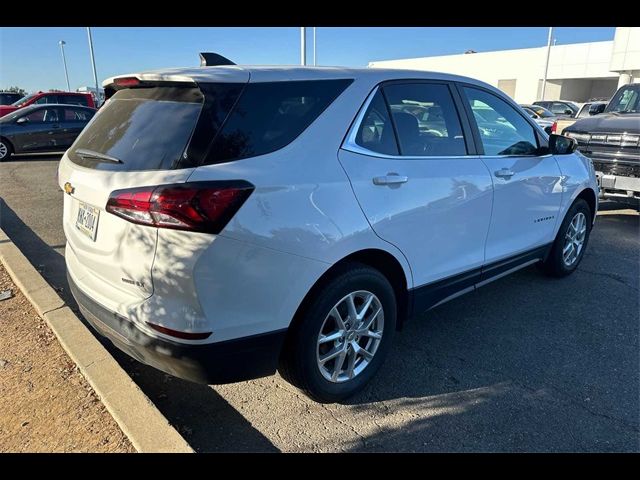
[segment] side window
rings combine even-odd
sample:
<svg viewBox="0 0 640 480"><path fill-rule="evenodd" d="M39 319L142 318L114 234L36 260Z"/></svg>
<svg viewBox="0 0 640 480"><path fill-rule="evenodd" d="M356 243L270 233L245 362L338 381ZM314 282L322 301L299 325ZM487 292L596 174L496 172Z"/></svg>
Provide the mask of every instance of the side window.
<svg viewBox="0 0 640 480"><path fill-rule="evenodd" d="M216 137L210 150L213 156L208 159L209 163L229 161L266 154L281 149L297 138L338 96L353 81L348 79L340 80L290 81L248 83L222 128Z"/></svg>
<svg viewBox="0 0 640 480"><path fill-rule="evenodd" d="M58 103L58 96L56 95L44 95L34 102L36 104L53 104Z"/></svg>
<svg viewBox="0 0 640 480"><path fill-rule="evenodd" d="M444 84L420 83L392 84L383 87L398 137L398 141L401 155L406 156L459 156L467 154L462 129L456 108L448 86Z"/></svg>
<svg viewBox="0 0 640 480"><path fill-rule="evenodd" d="M87 100L85 96L77 95L61 95L59 99L60 102L62 103L74 105L88 106L88 104Z"/></svg>
<svg viewBox="0 0 640 480"><path fill-rule="evenodd" d="M356 139L356 144L364 148L378 153L390 155L398 155L397 143L386 104L380 89L379 89L369 105L357 132Z"/></svg>
<svg viewBox="0 0 640 480"><path fill-rule="evenodd" d="M31 123L54 123L59 121L58 117L58 113L57 109L53 108L41 108L24 116Z"/></svg>
<svg viewBox="0 0 640 480"><path fill-rule="evenodd" d="M64 108L64 122L86 122L90 120L94 113L89 111L80 109Z"/></svg>
<svg viewBox="0 0 640 480"><path fill-rule="evenodd" d="M470 87L463 87L477 125L484 150L484 155L536 155L538 147L537 138L534 129L519 112L506 102L498 97L485 91Z"/></svg>

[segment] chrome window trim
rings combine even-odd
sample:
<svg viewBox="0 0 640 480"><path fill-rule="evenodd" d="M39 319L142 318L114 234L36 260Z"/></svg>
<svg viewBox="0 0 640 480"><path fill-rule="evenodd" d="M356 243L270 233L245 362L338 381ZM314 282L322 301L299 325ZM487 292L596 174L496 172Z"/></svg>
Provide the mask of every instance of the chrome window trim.
<svg viewBox="0 0 640 480"><path fill-rule="evenodd" d="M341 149L355 153L372 157L395 160L405 160L418 159L422 160L437 159L460 159L479 158L479 155L472 155L468 154L464 155L448 156L441 155L437 156L414 156L392 155L385 154L373 151L356 144L357 133L372 100L380 89L380 85L376 85L365 100L348 132L346 137L341 147Z"/></svg>

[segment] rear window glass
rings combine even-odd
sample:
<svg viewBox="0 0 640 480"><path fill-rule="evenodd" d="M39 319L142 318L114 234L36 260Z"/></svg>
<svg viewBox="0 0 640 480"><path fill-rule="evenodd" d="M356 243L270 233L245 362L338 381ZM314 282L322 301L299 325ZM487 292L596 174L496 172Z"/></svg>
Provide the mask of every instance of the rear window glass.
<svg viewBox="0 0 640 480"><path fill-rule="evenodd" d="M82 166L104 170L147 170L170 169L181 159L195 126L202 108L203 96L198 88L151 87L147 88L125 89L117 92L94 117L88 127L84 129L71 148L68 154L71 161ZM107 160L97 155L93 157L88 151L120 160L121 163Z"/></svg>
<svg viewBox="0 0 640 480"><path fill-rule="evenodd" d="M206 163L218 163L266 154L277 150L289 144L303 132L353 80L345 79L335 80L271 82L248 84L211 147Z"/></svg>
<svg viewBox="0 0 640 480"><path fill-rule="evenodd" d="M58 95L58 103L88 106L88 101L86 96L80 95Z"/></svg>

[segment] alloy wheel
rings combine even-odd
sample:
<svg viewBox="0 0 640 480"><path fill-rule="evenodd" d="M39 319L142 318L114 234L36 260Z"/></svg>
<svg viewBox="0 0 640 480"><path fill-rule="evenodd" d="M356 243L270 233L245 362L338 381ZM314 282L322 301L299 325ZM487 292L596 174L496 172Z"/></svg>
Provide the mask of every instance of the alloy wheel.
<svg viewBox="0 0 640 480"><path fill-rule="evenodd" d="M565 235L565 240L562 252L563 262L568 267L572 266L578 258L583 248L586 236L587 226L586 217L582 212L578 212L571 221Z"/></svg>
<svg viewBox="0 0 640 480"><path fill-rule="evenodd" d="M319 332L317 340L317 366L325 379L334 383L341 383L352 379L359 375L371 362L380 345L384 328L384 313L381 302L376 295L368 291L361 290L350 293L337 302L326 317Z"/></svg>

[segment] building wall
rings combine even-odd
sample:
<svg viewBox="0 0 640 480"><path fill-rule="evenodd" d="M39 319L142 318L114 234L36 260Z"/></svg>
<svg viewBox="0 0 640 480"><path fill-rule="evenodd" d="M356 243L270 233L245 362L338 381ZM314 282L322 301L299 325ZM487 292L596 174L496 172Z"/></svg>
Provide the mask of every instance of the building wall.
<svg viewBox="0 0 640 480"><path fill-rule="evenodd" d="M618 27L613 41L596 42L551 46L545 96L546 100L562 99L586 102L589 98L611 96L616 90L621 68L627 73L631 81L640 81L640 28L626 28ZM541 85L544 74L547 46L535 48L392 60L370 62L369 67L412 69L450 73L476 78L497 87L501 87L519 103L530 103L541 98Z"/></svg>
<svg viewBox="0 0 640 480"><path fill-rule="evenodd" d="M615 33L609 67L611 71L621 72L626 71L636 71L636 76L640 71L640 27L617 27ZM640 77L634 76L639 81Z"/></svg>

